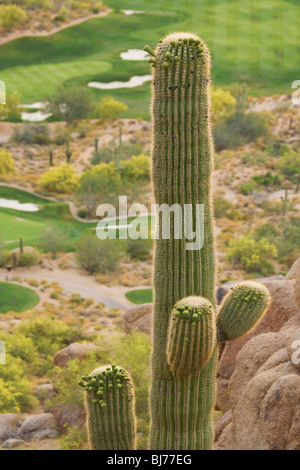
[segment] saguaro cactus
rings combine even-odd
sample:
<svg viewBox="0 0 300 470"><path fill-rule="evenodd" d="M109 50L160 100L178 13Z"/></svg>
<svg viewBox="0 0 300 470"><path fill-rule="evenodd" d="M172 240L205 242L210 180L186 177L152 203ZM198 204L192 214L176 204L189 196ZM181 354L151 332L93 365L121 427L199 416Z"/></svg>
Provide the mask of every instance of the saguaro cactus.
<svg viewBox="0 0 300 470"><path fill-rule="evenodd" d="M155 51L146 45L145 50L153 57L149 60L153 67L152 106L153 135L152 152L152 177L155 201L160 206L171 208L179 207L183 216L180 221L176 220L175 213L170 212L170 237L164 237L161 211L159 215L158 238L155 243L154 270L154 309L153 328L152 377L150 403L151 413L150 448L154 450L194 450L211 449L213 442L212 414L215 401L215 382L218 354L218 342L238 338L247 332L257 323L268 307L270 299L269 293L263 285L249 281L235 286L225 298L218 313L216 309L215 290L216 267L213 210L211 183L213 164L213 147L211 134L209 89L210 83L210 54L204 42L195 35L184 33L169 34L160 41ZM95 370L91 377L84 378L89 414L89 434L95 448L119 449L121 445L115 437L123 432L122 426L127 422L133 436L134 421L132 408L120 419L111 418L120 415L120 407L112 395L109 403L110 423L97 398L98 391L104 392L103 379ZM186 213L192 214L193 230L197 227L197 217L199 205L204 209L204 244L187 250L187 240L174 234L185 233ZM114 367L109 375L114 375ZM133 443L133 437L128 442Z"/></svg>
<svg viewBox="0 0 300 470"><path fill-rule="evenodd" d="M90 450L134 450L136 446L135 440L136 430L134 410L135 400L131 379L128 373L114 365L110 366L106 366L96 369L89 375L84 376L79 383L85 390L85 401L87 412L87 425Z"/></svg>
<svg viewBox="0 0 300 470"><path fill-rule="evenodd" d="M174 239L175 223L171 218L171 239L163 239L160 223L159 237L155 245L154 276L154 304L151 407L150 449L174 450L211 449L213 441L212 414L215 401L215 380L217 361L217 330L221 341L237 337L252 328L264 312L269 300L268 291L262 286L251 287L257 294L246 294L242 286L231 292L220 311L218 323L215 308L215 275L216 271L211 180L213 165L213 146L211 133L209 88L210 84L210 55L206 44L195 35L183 33L170 34L160 41L155 51L146 46L146 50L153 56L150 60L153 68L153 86L152 115L153 124L152 177L156 204L180 205L184 215L186 203L193 207L194 231L197 205L204 205L204 244L202 249L186 250L186 239ZM250 296L249 304L243 301L245 296Z"/></svg>

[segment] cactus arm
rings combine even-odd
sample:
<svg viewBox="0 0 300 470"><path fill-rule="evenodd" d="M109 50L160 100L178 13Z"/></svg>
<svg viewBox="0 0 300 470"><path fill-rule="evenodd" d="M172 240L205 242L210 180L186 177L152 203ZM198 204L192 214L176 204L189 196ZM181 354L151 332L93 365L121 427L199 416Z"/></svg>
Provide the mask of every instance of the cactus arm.
<svg viewBox="0 0 300 470"><path fill-rule="evenodd" d="M134 406L135 408L135 401L133 387L131 379L128 373L121 369L113 365L112 367L103 367L96 369L89 375L83 377L79 383L85 390L85 403L87 414L87 424L89 445L91 450L132 450L136 449L136 428Z"/></svg>
<svg viewBox="0 0 300 470"><path fill-rule="evenodd" d="M252 329L267 311L270 304L270 295L268 289L262 284L252 281L247 281L235 285L225 297L222 302L217 321L218 341L234 340L244 335Z"/></svg>
<svg viewBox="0 0 300 470"><path fill-rule="evenodd" d="M188 377L191 374L201 371L209 360L214 349L216 336L215 313L212 304L205 299L200 297L188 297L180 301L176 304L171 316L167 347L167 354L168 362L172 371L178 376L184 376Z"/></svg>

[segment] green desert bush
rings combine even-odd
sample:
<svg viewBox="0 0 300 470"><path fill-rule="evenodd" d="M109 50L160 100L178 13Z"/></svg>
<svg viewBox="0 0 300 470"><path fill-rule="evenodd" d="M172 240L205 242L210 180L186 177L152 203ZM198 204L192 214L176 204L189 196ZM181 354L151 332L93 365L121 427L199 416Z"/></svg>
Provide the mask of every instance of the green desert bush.
<svg viewBox="0 0 300 470"><path fill-rule="evenodd" d="M270 261L276 259L278 255L278 252L276 246L265 238L263 238L256 240L252 234L248 234L231 241L228 248L227 257L232 263L238 265L244 269L249 273L258 273L264 275L269 275L274 273L274 268Z"/></svg>
<svg viewBox="0 0 300 470"><path fill-rule="evenodd" d="M28 267L33 266L39 264L39 258L40 260L39 252L33 248L29 249L31 250L26 250L22 253L20 254L19 261L19 265L23 267Z"/></svg>
<svg viewBox="0 0 300 470"><path fill-rule="evenodd" d="M48 126L42 123L26 123L20 127L15 127L13 133L12 140L17 143L33 144L44 145L48 144L50 141L50 137L49 130Z"/></svg>
<svg viewBox="0 0 300 470"><path fill-rule="evenodd" d="M215 197L214 199L214 203L215 217L218 218L226 217L230 220L241 220L245 218L244 214L235 207L231 202L221 197Z"/></svg>
<svg viewBox="0 0 300 470"><path fill-rule="evenodd" d="M10 31L16 26L24 22L28 17L27 13L21 8L16 5L8 5L2 6L0 4L0 27L4 28L5 30Z"/></svg>
<svg viewBox="0 0 300 470"><path fill-rule="evenodd" d="M146 260L151 252L153 245L152 240L150 239L140 239L134 240L130 238L128 238L127 243L127 248L126 250L129 255L132 259L136 259L142 261Z"/></svg>
<svg viewBox="0 0 300 470"><path fill-rule="evenodd" d="M107 240L101 240L97 238L96 234L88 233L81 237L77 245L76 255L78 263L91 274L98 273L114 272L118 270L123 249L122 244L117 240L105 239Z"/></svg>
<svg viewBox="0 0 300 470"><path fill-rule="evenodd" d="M10 356L23 370L21 375L28 376L28 373L40 376L51 373L54 368L53 361L54 354L60 349L75 341L81 339L81 333L63 322L50 317L37 318L33 318L27 321L22 322L8 333L0 332L0 339L5 342L7 352Z"/></svg>
<svg viewBox="0 0 300 470"><path fill-rule="evenodd" d="M20 359L11 355L9 352L6 352L6 364L0 367L0 413L12 413L29 412L37 404L37 400L33 397L31 381L27 377L27 365Z"/></svg>
<svg viewBox="0 0 300 470"><path fill-rule="evenodd" d="M113 120L117 119L120 115L128 110L128 108L126 104L117 100L111 96L107 96L107 97L102 98L101 102L97 105L96 110L97 115L104 121L109 120Z"/></svg>

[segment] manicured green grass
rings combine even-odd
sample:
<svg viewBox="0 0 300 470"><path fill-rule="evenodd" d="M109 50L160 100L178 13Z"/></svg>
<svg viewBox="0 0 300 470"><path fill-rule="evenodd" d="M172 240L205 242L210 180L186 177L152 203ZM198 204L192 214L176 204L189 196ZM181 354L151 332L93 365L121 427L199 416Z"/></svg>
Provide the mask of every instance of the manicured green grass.
<svg viewBox="0 0 300 470"><path fill-rule="evenodd" d="M22 190L15 188L7 186L4 186L0 185L0 198L4 198L8 199L17 200L21 203L46 204L51 204L54 202L34 194L32 194L24 190Z"/></svg>
<svg viewBox="0 0 300 470"><path fill-rule="evenodd" d="M15 199L23 203L33 203L39 205L39 211L35 212L24 212L12 209L0 208L0 240L5 243L5 247L8 249L16 248L19 244L19 238L22 238L24 245L42 248L42 235L48 227L53 227L64 234L65 242L65 251L74 251L75 249L77 240L87 231L91 231L96 237L96 231L97 223L86 223L75 220L70 213L68 205L65 203L50 201L39 196L28 193L28 192L5 186L0 186L0 198ZM151 227L151 223L150 216L141 216L138 221L149 221L136 228L142 233L148 233ZM121 219L119 223L122 227L122 225L130 224L135 218ZM116 236L119 237L120 233L124 234L128 229L122 228L116 230ZM108 225L113 225L118 224L118 222L110 221Z"/></svg>
<svg viewBox="0 0 300 470"><path fill-rule="evenodd" d="M0 282L0 313L6 313L12 311L19 313L30 309L34 307L39 303L40 299L37 293L31 289L25 287L10 283L4 282Z"/></svg>
<svg viewBox="0 0 300 470"><path fill-rule="evenodd" d="M39 211L35 212L24 212L12 209L0 208L0 240L4 242L7 249L11 249L17 247L19 243L19 238L23 238L23 244L42 248L41 238L47 227L53 227L60 231L64 234L66 251L74 251L77 239L87 231L96 227L96 224L89 224L77 221L71 216L68 205L64 203L50 201L39 196L30 194L28 192L5 186L0 186L0 198L16 199L23 203L33 203L39 205Z"/></svg>
<svg viewBox="0 0 300 470"><path fill-rule="evenodd" d="M24 100L31 102L41 98L52 95L59 86L74 78L82 77L84 71L85 76L99 74L106 72L113 67L109 62L95 61L85 61L67 62L52 64L31 65L27 67L22 66L12 67L6 70L1 73L1 79L7 83L10 90L19 90Z"/></svg>
<svg viewBox="0 0 300 470"><path fill-rule="evenodd" d="M153 294L152 289L139 289L137 290L133 290L126 293L125 295L128 300L135 304L140 304L149 303L153 302Z"/></svg>
<svg viewBox="0 0 300 470"><path fill-rule="evenodd" d="M213 62L213 84L224 86L237 82L246 82L252 95L280 93L290 93L292 81L298 78L300 54L300 30L299 26L300 3L292 0L212 0L174 2L170 0L132 0L121 7L142 10L146 13L127 16L121 13L113 13L103 18L95 18L47 37L33 38L21 38L0 47L0 79L5 79L8 91L17 91L21 94L23 102L44 100L48 94L52 94L57 85L85 85L90 81L99 81L108 82L114 80L127 81L133 75L149 74L149 63L141 61L125 61L120 58L120 52L125 51L129 48L141 48L148 43L153 47L165 33L176 30L191 30L204 38L211 50ZM131 89L107 90L93 90L97 100L109 93L128 104L129 110L124 116L149 118L150 83ZM112 7L120 7L118 0L107 0L106 4Z"/></svg>

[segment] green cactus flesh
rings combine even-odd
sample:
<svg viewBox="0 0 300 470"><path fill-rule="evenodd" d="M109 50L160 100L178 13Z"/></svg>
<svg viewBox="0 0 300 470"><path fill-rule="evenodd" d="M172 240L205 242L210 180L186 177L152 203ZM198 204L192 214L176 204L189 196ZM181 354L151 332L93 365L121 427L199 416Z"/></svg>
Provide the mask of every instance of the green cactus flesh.
<svg viewBox="0 0 300 470"><path fill-rule="evenodd" d="M231 289L224 299L219 313L217 322L218 338L219 341L233 340L242 336L252 329L255 325L262 317L268 308L270 303L270 295L268 289L262 284L252 281L245 281L245 282L238 284Z"/></svg>
<svg viewBox="0 0 300 470"><path fill-rule="evenodd" d="M85 402L87 414L87 425L89 444L91 450L134 450L136 446L135 438L136 430L134 409L135 403L133 387L129 374L125 371L113 365L96 369L89 375L84 376L79 383L85 390Z"/></svg>
<svg viewBox="0 0 300 470"><path fill-rule="evenodd" d="M184 209L183 204L191 204L194 212L197 204L204 204L205 236L204 245L201 250L186 250L186 240L174 239L174 224L171 223L171 239L164 239L160 236L155 245L154 276L154 311L152 364L150 448L166 450L199 449L211 448L213 435L211 417L214 404L217 351L216 345L210 358L203 369L187 376L178 376L172 371L168 361L168 326L173 309L179 300L189 296L204 296L214 307L215 301L215 256L211 186L211 175L213 167L213 150L211 133L209 93L210 79L210 55L206 46L197 36L182 33L169 35L159 43L155 52L155 66L153 70L153 91L152 110L153 132L152 163L152 179L156 204L168 204L170 208L175 202Z"/></svg>
<svg viewBox="0 0 300 470"><path fill-rule="evenodd" d="M216 325L214 308L210 302L203 298L199 297L188 297L180 301L175 305L170 322L167 348L168 358L168 362L172 371L177 375L187 376L202 370L210 358L213 352L216 340Z"/></svg>

